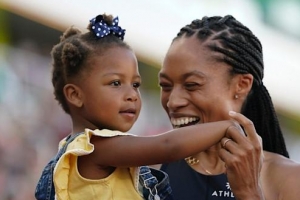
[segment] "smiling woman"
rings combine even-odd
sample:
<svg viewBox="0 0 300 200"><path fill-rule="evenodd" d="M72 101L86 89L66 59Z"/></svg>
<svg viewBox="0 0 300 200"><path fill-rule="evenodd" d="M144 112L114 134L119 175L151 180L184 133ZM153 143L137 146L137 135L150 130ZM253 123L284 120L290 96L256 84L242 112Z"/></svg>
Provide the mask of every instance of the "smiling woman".
<svg viewBox="0 0 300 200"><path fill-rule="evenodd" d="M51 54L52 58L52 81L55 97L66 113L70 115L72 122L72 133L59 143L59 150L57 154L45 167L37 186L35 195L38 200L53 199L63 200L68 199L76 200L89 199L111 199L112 197L116 200L131 199L147 199L152 200L162 199L169 200L173 199L167 174L159 170L151 169L145 165L162 163L181 159L203 150L219 142L224 136L233 137L243 132L238 124L230 119L217 122L185 127L149 137L137 136L127 133L138 118L141 108L141 100L139 88L141 83L141 79L138 68L136 56L128 45L123 41L125 30L118 25L118 18L103 14L91 19L88 27L89 31L85 33L74 27L67 29L61 37L59 43L53 47ZM233 114L232 118L242 125L249 123L248 119L238 114ZM247 131L258 143L257 150L261 150L258 137L252 125ZM198 120L193 118L178 122L180 126L187 121Z"/></svg>
<svg viewBox="0 0 300 200"><path fill-rule="evenodd" d="M300 183L300 164L290 160L270 95L263 83L264 69L262 46L259 40L251 31L232 16L228 15L223 17L216 16L193 20L192 23L182 28L174 39L165 57L159 76L159 81L161 88L161 103L174 127L190 125L184 119L193 119L200 124L229 119L228 111L232 110L243 114L253 121L244 127L253 126L253 122L258 133L262 138L264 162L262 162L261 154L257 140L247 133L247 138L241 135L222 139L222 145L217 144L204 151L195 154L179 161L163 164L161 169L169 174L171 185L175 199L205 199L209 200L234 199L247 199L298 200L300 192L297 188Z"/></svg>
<svg viewBox="0 0 300 200"><path fill-rule="evenodd" d="M36 171L40 171L46 162L57 149L57 142L69 133L71 127L70 119L57 104L53 97L53 89L50 83L49 53L53 45L57 43L62 30L73 24L83 29L87 26L86 20L93 13L114 8L121 17L121 23L126 29L125 41L133 47L139 60L139 69L142 79L141 91L143 99L143 107L139 119L129 133L149 135L159 133L170 129L170 123L159 103L157 77L160 65L160 60L165 52L175 31L192 16L197 16L201 13L218 13L223 14L229 11L236 15L239 19L255 29L256 33L264 45L265 77L264 82L270 92L280 116L280 121L283 128L291 158L295 158L300 162L299 143L296 133L300 134L299 117L300 109L298 105L300 92L294 92L299 90L297 74L300 74L300 68L297 67L300 62L299 51L300 46L298 38L293 39L282 33L278 33L260 21L260 13L244 5L246 1L221 0L222 6L216 6L214 1L194 1L188 4L184 0L174 1L170 4L165 1L145 1L129 0L125 6L137 12L129 12L117 0L104 1L100 3L92 0L87 4L83 1L73 1L71 7L69 1L62 1L58 0L44 1L28 0L24 3L8 0L0 0L0 38L6 36L5 43L13 46L5 48L0 57L0 92L0 133L2 153L1 164L1 174L0 199L13 198L18 199L34 199L33 195L34 187L39 175ZM292 120L295 136L288 138ZM150 28L137 31L136 27L141 27L147 23ZM182 14L183 7L189 10L188 14ZM136 16L141 13L137 10L143 10L143 15ZM152 10L163 10L164 12L159 13ZM281 18L281 20L298 20ZM22 127L22 132L20 137L20 127ZM136 23L131 23L134 18ZM19 155L22 159L16 159ZM285 3L291 1L281 1ZM283 13L283 7L280 8Z"/></svg>

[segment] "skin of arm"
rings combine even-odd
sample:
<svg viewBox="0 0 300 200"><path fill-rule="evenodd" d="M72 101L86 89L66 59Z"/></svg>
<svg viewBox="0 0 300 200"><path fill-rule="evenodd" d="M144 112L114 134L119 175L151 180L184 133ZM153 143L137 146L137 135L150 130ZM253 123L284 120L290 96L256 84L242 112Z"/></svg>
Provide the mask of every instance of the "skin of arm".
<svg viewBox="0 0 300 200"><path fill-rule="evenodd" d="M91 156L92 160L99 165L103 166L126 167L132 166L151 165L165 162L169 162L187 157L188 156L204 150L217 143L225 136L227 129L231 126L235 126L238 128L236 129L231 128L231 131L239 132L239 125L235 122L231 120L215 122L202 124L179 128L158 135L150 136L119 136L110 138L96 137L92 137L91 141L94 145L95 149Z"/></svg>
<svg viewBox="0 0 300 200"><path fill-rule="evenodd" d="M285 186L282 190L282 195L280 195L278 199L281 200L298 200L300 195L299 188L296 186L299 186L300 182L299 180L299 176L297 176L297 178L294 176L292 176L288 182L287 182ZM299 174L299 169L298 167L297 173ZM291 188L295 188L293 189L291 191ZM289 178L288 176L287 179Z"/></svg>
<svg viewBox="0 0 300 200"><path fill-rule="evenodd" d="M261 173L262 187L263 187L266 199L283 200L298 200L300 195L300 190L298 189L300 184L300 164L292 160L277 154L268 151L264 151L265 158ZM272 182L274 184L268 184Z"/></svg>
<svg viewBox="0 0 300 200"><path fill-rule="evenodd" d="M279 186L279 195L278 199L281 200L298 200L300 196L300 192L299 188L300 182L300 165L297 163L292 162L294 161L289 160L289 162L283 167L284 171L279 172L282 173L282 179L281 179L277 181L277 185Z"/></svg>

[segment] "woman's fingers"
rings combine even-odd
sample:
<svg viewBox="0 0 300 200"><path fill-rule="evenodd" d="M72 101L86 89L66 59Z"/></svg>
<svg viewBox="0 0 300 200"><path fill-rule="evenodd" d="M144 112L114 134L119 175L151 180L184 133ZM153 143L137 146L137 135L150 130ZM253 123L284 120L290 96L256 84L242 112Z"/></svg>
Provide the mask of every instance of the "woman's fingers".
<svg viewBox="0 0 300 200"><path fill-rule="evenodd" d="M226 148L227 141L228 142L232 141L232 139L227 138L223 138L221 142L222 146L222 148ZM223 141L223 142L222 143L222 141Z"/></svg>
<svg viewBox="0 0 300 200"><path fill-rule="evenodd" d="M257 135L253 122L249 119L247 118L243 115L239 113L233 112L235 111L231 111L230 110L229 115L243 127L246 134L249 139L252 140L252 139L257 140Z"/></svg>
<svg viewBox="0 0 300 200"><path fill-rule="evenodd" d="M249 145L253 146L254 149L262 153L262 139L257 133L254 125L252 121L243 115L239 113L233 112L235 111L231 111L230 110L229 115L243 127L246 134L247 135L248 145L244 143L243 144L245 148L249 147ZM237 138L235 138L237 142L239 142ZM236 135L232 134L233 137Z"/></svg>
<svg viewBox="0 0 300 200"><path fill-rule="evenodd" d="M239 191L246 187L253 188L254 191L257 186L257 180L259 180L260 172L263 160L262 149L262 142L261 137L257 134L254 126L251 120L250 120L243 115L235 112L230 112L230 115L234 121L240 124L244 129L245 135L240 133L244 133L239 128L239 126L232 126L227 129L226 137L224 137L221 141L219 153L220 158L225 162L227 176L233 191Z"/></svg>

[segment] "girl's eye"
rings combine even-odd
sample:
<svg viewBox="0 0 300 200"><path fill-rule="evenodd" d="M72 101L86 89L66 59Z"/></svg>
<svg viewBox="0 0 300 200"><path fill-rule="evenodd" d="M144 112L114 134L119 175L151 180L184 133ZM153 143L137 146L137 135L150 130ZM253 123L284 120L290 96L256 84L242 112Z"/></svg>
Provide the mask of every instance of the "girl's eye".
<svg viewBox="0 0 300 200"><path fill-rule="evenodd" d="M121 84L121 82L119 81L114 81L110 84L113 86L120 86Z"/></svg>
<svg viewBox="0 0 300 200"><path fill-rule="evenodd" d="M135 88L139 88L141 85L141 83L139 82L137 82L133 84L134 89Z"/></svg>

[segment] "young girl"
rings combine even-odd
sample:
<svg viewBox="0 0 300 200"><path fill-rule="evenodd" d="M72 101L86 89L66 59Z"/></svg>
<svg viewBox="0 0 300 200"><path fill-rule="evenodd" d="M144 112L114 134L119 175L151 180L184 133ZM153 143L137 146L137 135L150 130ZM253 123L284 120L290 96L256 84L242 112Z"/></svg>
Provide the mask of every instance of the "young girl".
<svg viewBox="0 0 300 200"><path fill-rule="evenodd" d="M79 199L86 199L90 200L97 199L131 200L140 199L171 199L168 178L162 171L137 166L164 163L183 158L208 148L222 139L228 130L231 135L240 134L239 125L230 120L198 125L203 119L193 116L178 118L173 123L180 127L192 124L196 125L183 128L179 128L169 132L155 136L141 137L126 133L133 125L140 113L141 103L139 88L141 83L141 78L139 74L136 56L127 44L123 40L125 30L118 26L118 19L104 14L90 20L87 33L81 33L78 29L71 27L60 37L60 43L55 46L51 53L53 60L53 75L52 79L55 97L61 105L65 112L70 115L73 125L73 133L65 139L60 142L58 154L49 163L45 168L37 186L36 199L53 199L54 193L58 200ZM235 119L241 123L244 118L241 116ZM232 126L237 128L228 128Z"/></svg>

